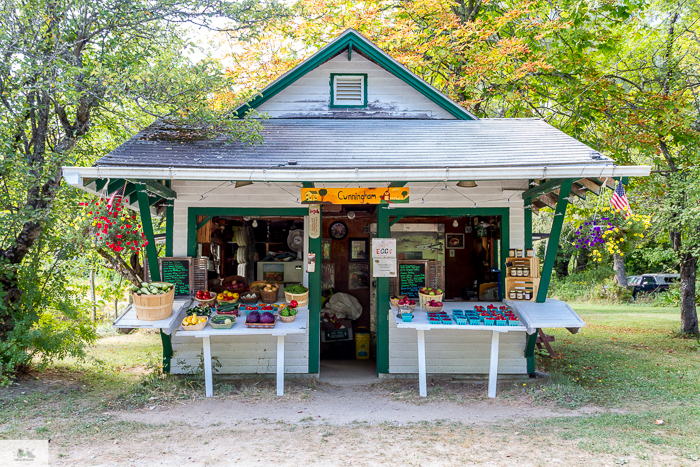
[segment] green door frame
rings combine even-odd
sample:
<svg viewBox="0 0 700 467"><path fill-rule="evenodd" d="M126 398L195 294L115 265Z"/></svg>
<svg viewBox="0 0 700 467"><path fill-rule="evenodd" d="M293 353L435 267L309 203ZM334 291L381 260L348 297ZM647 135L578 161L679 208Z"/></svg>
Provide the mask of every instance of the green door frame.
<svg viewBox="0 0 700 467"><path fill-rule="evenodd" d="M309 348L308 371L312 374L318 373L320 364L320 326L321 292L322 241L320 236L316 239L309 238L309 253L315 253L316 261L315 272L308 274L309 294L309 313L307 326L309 330ZM189 207L187 223L187 256L195 257L197 252L196 234L197 230L197 216L252 216L256 217L271 216L293 216L304 217L309 215L309 207L293 208L243 208Z"/></svg>
<svg viewBox="0 0 700 467"><path fill-rule="evenodd" d="M440 208L418 207L398 207L389 209L381 205L377 211L377 238L390 238L390 227L392 223L390 217L394 218L412 216L443 217L492 216L501 216L501 251L508 251L510 246L510 208ZM389 278L376 278L377 299L376 297L377 322L377 374L389 374L389 321L390 315ZM501 254L500 268L501 272L501 290L505 290L505 255Z"/></svg>

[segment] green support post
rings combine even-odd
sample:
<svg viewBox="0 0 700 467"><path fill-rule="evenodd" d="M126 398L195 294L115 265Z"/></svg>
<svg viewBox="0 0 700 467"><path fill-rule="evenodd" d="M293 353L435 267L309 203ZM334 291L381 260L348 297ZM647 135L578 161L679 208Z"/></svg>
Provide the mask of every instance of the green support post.
<svg viewBox="0 0 700 467"><path fill-rule="evenodd" d="M390 220L389 227L391 227L392 226L401 220L404 216L396 216L391 222Z"/></svg>
<svg viewBox="0 0 700 467"><path fill-rule="evenodd" d="M562 181L558 200L552 224L550 237L548 241L544 264L536 301L538 303L544 303L546 299L550 282L563 224L570 194L573 181L572 179Z"/></svg>
<svg viewBox="0 0 700 467"><path fill-rule="evenodd" d="M524 241L525 249L533 249L532 230L532 211L531 207L526 207L524 211L524 233L525 237ZM532 206L532 198L524 198L524 206Z"/></svg>
<svg viewBox="0 0 700 467"><path fill-rule="evenodd" d="M160 281L160 274L158 264L158 257L154 238L153 227L150 212L150 208L148 195L140 190L137 195L141 218L142 225L144 233L148 242L146 249L151 280L156 281Z"/></svg>
<svg viewBox="0 0 700 467"><path fill-rule="evenodd" d="M166 208L165 214L166 218L166 232L165 255L171 258L173 255L173 246L174 224L174 206L169 204L171 204L175 201L172 200L168 200L169 205Z"/></svg>
<svg viewBox="0 0 700 467"><path fill-rule="evenodd" d="M525 354L527 365L527 372L530 377L535 377L535 367L534 352L539 331L539 329L536 329L534 334L527 335L526 348Z"/></svg>
<svg viewBox="0 0 700 467"><path fill-rule="evenodd" d="M376 368L377 374L389 374L389 306L390 302L389 291L389 278L379 277L376 280L376 310L377 314L376 347L376 359L377 363ZM377 211L377 238L390 238L389 209L380 206Z"/></svg>
<svg viewBox="0 0 700 467"><path fill-rule="evenodd" d="M171 336L164 333L161 328L160 333L163 348L162 369L163 373L170 373L171 369L171 359L173 355L173 352Z"/></svg>
<svg viewBox="0 0 700 467"><path fill-rule="evenodd" d="M309 316L307 325L309 330L309 349L308 370L310 374L318 374L320 370L320 313L322 306L322 238L320 234L318 238L309 238L309 252L315 254L315 271L308 274L309 288Z"/></svg>

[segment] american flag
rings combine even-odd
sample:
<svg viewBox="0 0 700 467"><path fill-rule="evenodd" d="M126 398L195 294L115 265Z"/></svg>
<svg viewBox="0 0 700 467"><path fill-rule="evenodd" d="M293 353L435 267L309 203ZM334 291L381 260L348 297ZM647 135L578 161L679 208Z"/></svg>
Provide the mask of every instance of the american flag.
<svg viewBox="0 0 700 467"><path fill-rule="evenodd" d="M613 208L620 211L624 214L625 218L628 218L631 214L631 210L626 195L622 181L619 180L616 188L610 200L610 203Z"/></svg>

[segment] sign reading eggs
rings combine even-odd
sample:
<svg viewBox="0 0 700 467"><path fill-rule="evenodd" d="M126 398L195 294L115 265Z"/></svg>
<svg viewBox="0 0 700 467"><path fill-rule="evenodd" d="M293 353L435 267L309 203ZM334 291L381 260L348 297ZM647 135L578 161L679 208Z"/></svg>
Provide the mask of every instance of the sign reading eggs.
<svg viewBox="0 0 700 467"><path fill-rule="evenodd" d="M409 203L409 188L405 187L382 187L378 188L301 188L301 199L303 204L382 204L405 203Z"/></svg>

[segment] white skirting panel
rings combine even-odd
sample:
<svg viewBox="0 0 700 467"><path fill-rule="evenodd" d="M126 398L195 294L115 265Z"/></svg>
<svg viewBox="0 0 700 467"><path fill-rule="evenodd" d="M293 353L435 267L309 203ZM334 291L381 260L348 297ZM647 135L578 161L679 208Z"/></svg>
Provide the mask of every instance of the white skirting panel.
<svg viewBox="0 0 700 467"><path fill-rule="evenodd" d="M269 335L259 336L211 337L212 358L218 360L222 367L214 371L218 374L276 374L277 354L277 337ZM184 337L180 334L176 334L172 340L174 355L171 360L171 372L175 374L184 374L196 369L201 364L202 344L201 338ZM285 373L293 373L300 374L308 373L308 343L309 339L308 332L303 335L288 335L285 339Z"/></svg>
<svg viewBox="0 0 700 467"><path fill-rule="evenodd" d="M441 373L448 374L488 374L489 370L492 331L431 330L425 332L427 374ZM418 372L417 332L413 329L398 329L393 318L389 323L389 374L413 374ZM526 333L522 331L510 331L500 335L498 374L527 374L526 360L524 356L526 344Z"/></svg>

